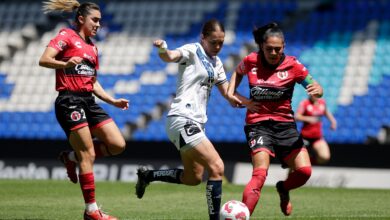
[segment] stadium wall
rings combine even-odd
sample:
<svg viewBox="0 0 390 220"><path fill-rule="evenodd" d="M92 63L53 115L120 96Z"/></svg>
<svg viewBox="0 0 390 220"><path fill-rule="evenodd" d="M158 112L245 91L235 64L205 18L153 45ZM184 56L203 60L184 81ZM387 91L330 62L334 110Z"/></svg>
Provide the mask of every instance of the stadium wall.
<svg viewBox="0 0 390 220"><path fill-rule="evenodd" d="M332 157L327 166L314 166L313 174L308 184L313 186L330 187L373 188L390 188L390 164L387 159L390 154L390 146L380 145L334 145L330 145ZM60 151L70 149L67 141L49 140L10 140L0 139L0 145L3 150L0 156L0 179L66 179L66 172L56 157ZM179 154L171 143L165 142L128 142L126 151L122 154L114 157L103 159L97 159L95 166L96 181L116 181L133 182L137 180L136 169L140 164L147 165L151 168L157 169L177 167L181 166ZM244 184L250 179L251 168L249 151L244 143L214 143L225 163L225 174L228 181L238 184ZM266 185L274 185L276 181L285 177L287 170L281 169L277 160L273 160L267 180Z"/></svg>

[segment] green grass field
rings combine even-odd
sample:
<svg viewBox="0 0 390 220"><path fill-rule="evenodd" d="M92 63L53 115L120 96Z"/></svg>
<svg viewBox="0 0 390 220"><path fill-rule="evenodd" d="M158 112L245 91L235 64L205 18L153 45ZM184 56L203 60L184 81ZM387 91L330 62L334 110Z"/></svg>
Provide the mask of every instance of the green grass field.
<svg viewBox="0 0 390 220"><path fill-rule="evenodd" d="M342 189L316 188L304 187L291 192L291 197L294 209L291 217L284 217L279 208L278 196L274 187L264 187L261 199L251 219L386 219L390 219L390 190ZM195 219L199 220L208 219L204 189L204 184L193 187L171 184L153 183L148 187L143 199L137 199L135 195L134 183L112 182L97 182L97 200L104 210L122 220L129 219L147 220L152 219ZM19 220L48 219L72 220L81 219L84 206L79 185L73 184L67 181L0 180L0 219L15 219ZM223 202L232 199L240 200L243 186L227 184L223 186Z"/></svg>

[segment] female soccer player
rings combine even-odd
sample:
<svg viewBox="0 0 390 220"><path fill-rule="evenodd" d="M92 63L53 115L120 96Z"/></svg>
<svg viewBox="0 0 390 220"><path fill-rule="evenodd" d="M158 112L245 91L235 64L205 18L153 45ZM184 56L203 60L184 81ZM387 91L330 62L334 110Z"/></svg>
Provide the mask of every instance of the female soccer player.
<svg viewBox="0 0 390 220"><path fill-rule="evenodd" d="M174 50L169 50L166 42L160 39L153 42L154 46L158 48L160 58L166 62L177 62L179 66L178 79L176 93L168 113L168 117L166 128L169 138L180 152L182 162L185 169L157 170L149 170L142 165L138 170L138 180L136 186L136 194L138 198L142 198L146 188L151 181L160 181L172 183L184 184L193 186L201 183L205 168L208 173L208 179L206 189L206 195L208 207L209 218L214 220L219 219L219 213L222 191L222 179L224 172L224 164L216 150L204 133L204 127L207 120L206 107L213 85L217 85L220 92L227 99L227 92L228 84L222 62L217 56L222 48L225 35L223 25L214 18L204 23L202 30L200 43L194 43L186 44ZM232 97L232 101L236 97Z"/></svg>
<svg viewBox="0 0 390 220"><path fill-rule="evenodd" d="M329 161L331 156L329 147L326 141L323 137L322 130L322 125L321 118L325 115L331 123L331 129L334 130L337 128L337 122L333 115L326 107L326 103L324 99L314 97L310 97L302 101L299 105L299 107L295 115L296 121L303 121L303 126L301 130L301 135L306 145L309 149L314 151L314 155L311 158L311 164L324 164Z"/></svg>
<svg viewBox="0 0 390 220"><path fill-rule="evenodd" d="M102 100L119 108L128 109L128 100L122 99L116 99L108 95L97 80L98 54L96 47L90 38L95 36L100 26L101 14L99 5L89 2L81 4L75 0L51 0L44 3L44 12L60 11L75 12L74 28L63 28L50 42L40 58L39 65L45 67L55 69L56 75L56 88L58 96L55 102L55 111L57 119L67 136L73 151L60 153L60 158L67 170L68 176L74 184L79 180L85 203L84 219L93 220L113 220L118 219L102 212L98 207L95 200L95 186L93 168L95 157L116 155L124 151L126 143L117 126L112 119L95 101L93 94ZM79 164L79 175L77 179L76 167ZM99 141L92 141L95 136Z"/></svg>
<svg viewBox="0 0 390 220"><path fill-rule="evenodd" d="M236 94L241 100L241 104L247 107L245 131L247 142L251 150L252 163L253 167L252 178L246 186L243 193L243 201L247 206L252 214L260 197L260 193L266 178L270 163L270 157L277 157L281 162L283 167L289 167L292 171L285 181L279 181L276 186L280 197L280 204L282 212L286 215L291 215L292 207L289 197L289 191L304 185L311 175L311 165L309 155L297 130L291 105L291 100L295 83L299 83L303 85L310 96L321 97L323 93L322 87L317 83L313 81L306 68L294 57L285 55L284 53L285 41L283 32L275 22L253 30L253 35L256 43L259 47L259 51L251 53L242 60L232 75L228 93L229 98ZM246 98L237 93L236 89L244 76L248 76L250 99Z"/></svg>

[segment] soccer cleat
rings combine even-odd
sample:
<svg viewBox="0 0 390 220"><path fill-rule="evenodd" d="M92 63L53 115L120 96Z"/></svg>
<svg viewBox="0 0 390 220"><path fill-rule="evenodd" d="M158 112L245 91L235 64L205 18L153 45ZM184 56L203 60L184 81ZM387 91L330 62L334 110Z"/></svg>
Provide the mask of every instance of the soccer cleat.
<svg viewBox="0 0 390 220"><path fill-rule="evenodd" d="M145 192L146 187L149 185L149 181L147 181L146 177L147 175L150 171L144 166L140 166L137 170L138 179L135 188L136 186L136 194L139 199L141 199L143 196Z"/></svg>
<svg viewBox="0 0 390 220"><path fill-rule="evenodd" d="M289 216L292 212L292 205L290 201L289 192L284 189L283 186L283 181L278 181L276 185L277 191L279 195L280 199L280 206L281 210L285 216Z"/></svg>
<svg viewBox="0 0 390 220"><path fill-rule="evenodd" d="M106 214L100 210L96 210L96 211L86 213L88 212L86 210L84 213L84 220L118 220L117 218Z"/></svg>
<svg viewBox="0 0 390 220"><path fill-rule="evenodd" d="M68 156L69 152L65 151L64 151L60 153L58 159L63 163L66 168L67 172L67 174L71 182L76 183L78 182L78 179L76 169L76 163L70 160L69 160Z"/></svg>

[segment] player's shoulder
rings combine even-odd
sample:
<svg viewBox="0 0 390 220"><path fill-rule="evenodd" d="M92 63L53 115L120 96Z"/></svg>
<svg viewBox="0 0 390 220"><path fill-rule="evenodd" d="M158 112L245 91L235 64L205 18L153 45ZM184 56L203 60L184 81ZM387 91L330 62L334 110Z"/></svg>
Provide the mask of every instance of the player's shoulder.
<svg viewBox="0 0 390 220"><path fill-rule="evenodd" d="M198 43L188 43L186 44L185 44L179 47L178 49L183 49L191 51L196 51L197 47L198 47L197 44Z"/></svg>
<svg viewBox="0 0 390 220"><path fill-rule="evenodd" d="M283 65L292 66L303 66L303 64L294 56L292 56L286 55L284 61L283 60Z"/></svg>
<svg viewBox="0 0 390 220"><path fill-rule="evenodd" d="M73 29L69 28L63 28L59 30L58 35L66 37L68 37L72 36L77 35L75 31Z"/></svg>
<svg viewBox="0 0 390 220"><path fill-rule="evenodd" d="M244 57L244 61L248 63L257 63L258 57L258 53L256 52L251 52L251 53Z"/></svg>

